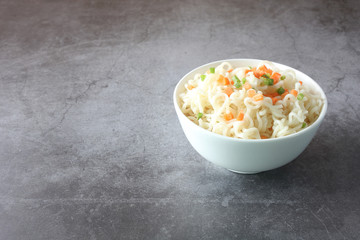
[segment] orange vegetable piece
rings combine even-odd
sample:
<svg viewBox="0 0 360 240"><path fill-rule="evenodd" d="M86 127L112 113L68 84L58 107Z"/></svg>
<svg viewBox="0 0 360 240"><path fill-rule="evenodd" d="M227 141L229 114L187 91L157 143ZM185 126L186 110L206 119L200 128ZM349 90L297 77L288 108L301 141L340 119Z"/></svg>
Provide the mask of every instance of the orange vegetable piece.
<svg viewBox="0 0 360 240"><path fill-rule="evenodd" d="M226 72L230 72L229 73L233 71L233 69L231 69Z"/></svg>
<svg viewBox="0 0 360 240"><path fill-rule="evenodd" d="M245 75L250 72L253 72L255 70L253 69L246 69L245 71Z"/></svg>
<svg viewBox="0 0 360 240"><path fill-rule="evenodd" d="M272 100L273 105L275 105L278 100L279 102L279 98L275 97L273 97Z"/></svg>
<svg viewBox="0 0 360 240"><path fill-rule="evenodd" d="M230 98L230 95L234 92L232 88L231 87L227 87L224 89L224 93L226 93Z"/></svg>
<svg viewBox="0 0 360 240"><path fill-rule="evenodd" d="M224 80L224 76L223 75L219 75L219 79L218 77L217 81L219 84L223 84Z"/></svg>
<svg viewBox="0 0 360 240"><path fill-rule="evenodd" d="M224 114L224 119L227 121L229 121L233 119L234 117L232 113L231 112L227 114Z"/></svg>
<svg viewBox="0 0 360 240"><path fill-rule="evenodd" d="M301 81L298 82L302 85L304 83Z"/></svg>
<svg viewBox="0 0 360 240"><path fill-rule="evenodd" d="M294 89L293 89L289 92L296 97L298 94L298 92Z"/></svg>
<svg viewBox="0 0 360 240"><path fill-rule="evenodd" d="M263 100L263 95L261 94L255 94L257 95L253 96L253 98L255 101L259 101Z"/></svg>
<svg viewBox="0 0 360 240"><path fill-rule="evenodd" d="M266 72L265 71L267 70L267 67L264 65L260 66L256 69Z"/></svg>
<svg viewBox="0 0 360 240"><path fill-rule="evenodd" d="M269 138L265 136L261 136L261 139L267 139Z"/></svg>
<svg viewBox="0 0 360 240"><path fill-rule="evenodd" d="M248 97L252 97L255 96L256 92L254 89L249 89L247 92Z"/></svg>
<svg viewBox="0 0 360 240"><path fill-rule="evenodd" d="M252 88L251 84L247 82L246 81L244 85L243 85L246 90L248 90Z"/></svg>
<svg viewBox="0 0 360 240"><path fill-rule="evenodd" d="M257 69L258 70L254 71L254 75L256 78L260 78L261 76L265 74L265 72L261 70Z"/></svg>
<svg viewBox="0 0 360 240"><path fill-rule="evenodd" d="M265 65L263 65L259 67L254 71L254 76L257 78L259 78L265 74L266 73L270 74L270 75L272 74L272 70L267 68Z"/></svg>
<svg viewBox="0 0 360 240"><path fill-rule="evenodd" d="M224 75L219 75L219 79L218 77L217 82L220 84L226 85L230 84L229 79L223 76Z"/></svg>
<svg viewBox="0 0 360 240"><path fill-rule="evenodd" d="M195 86L190 85L188 85L188 89L191 90L196 87L193 87Z"/></svg>
<svg viewBox="0 0 360 240"><path fill-rule="evenodd" d="M232 79L230 82L231 85L234 85L234 81Z"/></svg>
<svg viewBox="0 0 360 240"><path fill-rule="evenodd" d="M245 111L241 110L240 111L237 118L238 121L242 121L244 118L244 112Z"/></svg>
<svg viewBox="0 0 360 240"><path fill-rule="evenodd" d="M273 74L271 77L274 81L273 85L274 84L277 84L279 81L281 76L282 75L276 72L274 73Z"/></svg>
<svg viewBox="0 0 360 240"><path fill-rule="evenodd" d="M272 70L267 68L265 65L263 65L259 67L258 70L263 71L261 72L267 73L271 75L272 74Z"/></svg>

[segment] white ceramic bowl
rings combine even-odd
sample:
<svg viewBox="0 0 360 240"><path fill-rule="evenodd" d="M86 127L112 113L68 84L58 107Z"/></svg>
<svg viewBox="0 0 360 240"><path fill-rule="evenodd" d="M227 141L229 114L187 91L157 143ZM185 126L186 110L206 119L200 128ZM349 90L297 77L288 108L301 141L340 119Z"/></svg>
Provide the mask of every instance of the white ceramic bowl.
<svg viewBox="0 0 360 240"><path fill-rule="evenodd" d="M206 64L191 71L181 79L175 88L173 98L176 112L183 130L188 140L197 152L206 159L213 163L238 173L251 174L274 169L284 165L295 159L307 146L313 138L325 116L327 108L327 100L323 90L315 81L305 74L295 69L278 63L274 63L279 69L293 69L296 73L297 79L302 81L306 84L312 85L321 95L324 100L324 105L318 119L310 126L294 134L279 138L254 140L238 139L220 135L201 128L186 117L182 112L179 106L179 94L185 91L185 83L197 73L203 73L211 67L215 67L225 61L237 67L256 66L263 60L249 59L227 59Z"/></svg>

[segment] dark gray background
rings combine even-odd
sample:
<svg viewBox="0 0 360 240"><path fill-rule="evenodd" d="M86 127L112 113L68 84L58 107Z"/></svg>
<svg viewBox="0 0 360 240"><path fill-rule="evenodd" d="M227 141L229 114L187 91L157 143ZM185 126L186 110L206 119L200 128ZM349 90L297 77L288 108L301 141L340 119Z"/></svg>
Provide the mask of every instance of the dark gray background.
<svg viewBox="0 0 360 240"><path fill-rule="evenodd" d="M75 1L1 0L0 7L0 240L31 239L255 239L360 239L360 167L359 154L360 50L359 1L204 1ZM172 92L179 79L190 70L205 63L226 58L255 58L272 60L297 68L314 78L325 89L329 102L328 113L316 136L307 149L293 162L279 169L255 175L238 175L209 163L197 154L185 138L173 108Z"/></svg>

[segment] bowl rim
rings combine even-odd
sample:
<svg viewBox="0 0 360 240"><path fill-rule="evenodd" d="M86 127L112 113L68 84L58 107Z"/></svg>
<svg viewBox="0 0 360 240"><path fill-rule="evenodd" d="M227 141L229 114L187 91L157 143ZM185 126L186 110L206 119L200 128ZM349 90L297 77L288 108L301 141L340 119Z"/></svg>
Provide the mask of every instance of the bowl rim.
<svg viewBox="0 0 360 240"><path fill-rule="evenodd" d="M204 64L193 69L184 75L178 82L175 87L173 94L173 101L177 115L184 120L191 124L195 127L200 131L214 137L230 141L241 142L248 142L253 143L262 142L279 141L297 137L311 131L314 131L321 123L326 115L328 104L327 98L325 92L315 80L306 74L299 70L283 64L268 60L255 59L245 58L235 58L229 59L219 60ZM323 99L324 103L321 111L319 116L315 122L309 126L302 130L292 134L285 136L277 138L259 139L245 139L237 138L226 136L212 132L201 127L187 118L181 110L178 104L178 98L177 93L179 88L189 75L193 74L201 68L212 65L218 64L224 62L231 62L233 61L256 61L260 62L265 61L269 61L274 64L278 66L288 68L294 70L295 72L299 72L309 78L312 84L314 84L321 95Z"/></svg>

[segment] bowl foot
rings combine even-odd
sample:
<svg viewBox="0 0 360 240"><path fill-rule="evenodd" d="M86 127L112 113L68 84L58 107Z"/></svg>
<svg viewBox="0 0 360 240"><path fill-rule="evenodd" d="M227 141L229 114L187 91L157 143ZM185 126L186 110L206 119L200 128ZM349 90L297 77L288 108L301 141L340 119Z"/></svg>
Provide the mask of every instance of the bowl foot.
<svg viewBox="0 0 360 240"><path fill-rule="evenodd" d="M260 172L261 171L245 171L247 172L240 171L229 169L228 170L235 173L244 174L256 174Z"/></svg>

